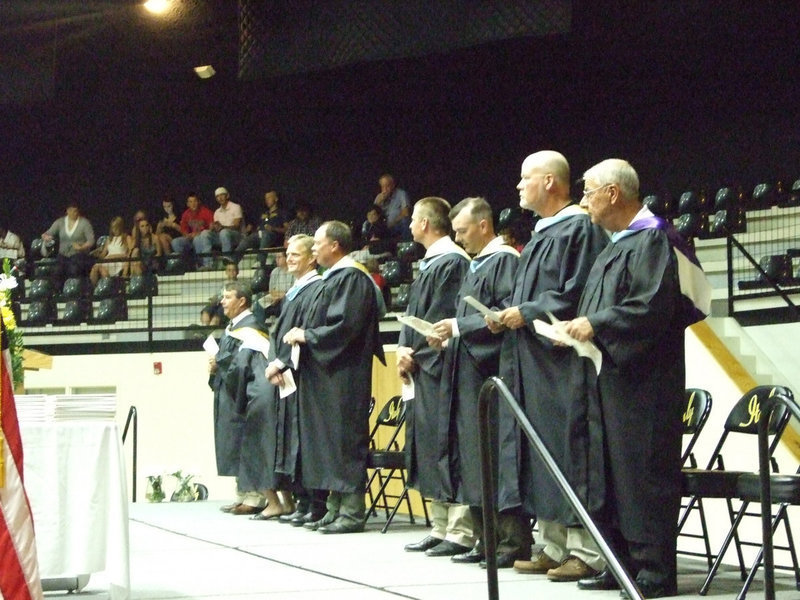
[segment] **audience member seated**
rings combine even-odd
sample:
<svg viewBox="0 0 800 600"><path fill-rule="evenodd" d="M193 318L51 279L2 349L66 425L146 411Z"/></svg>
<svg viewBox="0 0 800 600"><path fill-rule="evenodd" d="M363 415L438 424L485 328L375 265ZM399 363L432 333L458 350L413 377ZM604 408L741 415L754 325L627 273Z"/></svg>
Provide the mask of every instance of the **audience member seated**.
<svg viewBox="0 0 800 600"><path fill-rule="evenodd" d="M4 223L0 222L0 259L8 258L14 260L25 257L25 250L22 242L18 235L7 229Z"/></svg>
<svg viewBox="0 0 800 600"><path fill-rule="evenodd" d="M237 259L241 259L241 257L247 249L259 248L261 249L278 247L283 245L285 227L288 220L287 214L280 205L279 195L274 191L269 191L264 194L265 210L261 215L258 228L244 237L236 248Z"/></svg>
<svg viewBox="0 0 800 600"><path fill-rule="evenodd" d="M284 232L285 239L289 239L295 235L303 234L313 236L322 223L320 218L313 215L312 210L309 204L302 202L295 207L295 218L288 223Z"/></svg>
<svg viewBox="0 0 800 600"><path fill-rule="evenodd" d="M101 260L114 259L123 259L119 262L98 262L94 264L90 272L90 279L94 287L100 278L112 276L127 276L129 269L128 257L131 249L131 238L126 234L124 222L121 216L116 216L111 220L109 234L96 256Z"/></svg>
<svg viewBox="0 0 800 600"><path fill-rule="evenodd" d="M392 237L398 240L411 240L410 224L411 206L409 198L405 191L397 187L394 178L391 174L384 174L379 179L380 193L375 197L374 204L382 208L386 219L387 226Z"/></svg>
<svg viewBox="0 0 800 600"><path fill-rule="evenodd" d="M226 261L225 266L225 280L218 294L209 298L209 304L205 306L201 309L200 318L201 324L205 326L213 326L215 327L227 325L227 321L221 303L225 288L227 284L238 279L239 270L237 263L230 261Z"/></svg>
<svg viewBox="0 0 800 600"><path fill-rule="evenodd" d="M210 228L213 222L213 214L210 209L201 204L199 196L193 192L188 195L187 202L187 207L181 217L180 225L182 236L174 238L171 243L172 249L175 253L188 254L191 250L194 243L199 235Z"/></svg>
<svg viewBox="0 0 800 600"><path fill-rule="evenodd" d="M380 271L380 265L378 259L370 256L365 262L364 265L368 270L376 285L381 292L386 306L390 306L391 296L391 291L384 277Z"/></svg>
<svg viewBox="0 0 800 600"><path fill-rule="evenodd" d="M386 252L391 244L390 235L382 209L379 205L373 205L369 207L366 215L366 219L362 225L361 234L361 242L363 248L369 250L374 254L380 254Z"/></svg>
<svg viewBox="0 0 800 600"><path fill-rule="evenodd" d="M56 220L41 236L45 241L58 239L58 258L62 271L66 277L87 277L93 262L89 254L95 243L95 235L91 224L85 217L81 216L77 203L71 201L66 208L66 215Z"/></svg>
<svg viewBox="0 0 800 600"><path fill-rule="evenodd" d="M138 275L142 273L151 273L159 270L159 258L162 256L161 245L148 220L146 218L139 220L131 242L132 249L130 254L132 261L130 264L130 271L132 275Z"/></svg>
<svg viewBox="0 0 800 600"><path fill-rule="evenodd" d="M264 297L259 301L264 309L264 317L273 317L279 315L281 301L294 282L294 277L287 269L286 255L284 251L274 254L276 263L270 274L269 287L269 295Z"/></svg>
<svg viewBox="0 0 800 600"><path fill-rule="evenodd" d="M243 216L242 210L240 205L230 201L230 196L226 188L220 187L215 190L215 197L219 207L214 213L212 227L200 233L194 240L194 247L197 254L202 255L200 259L201 265L200 270L210 270L213 266L210 254L213 248L219 247L225 255L229 255L238 245L242 238Z"/></svg>
<svg viewBox="0 0 800 600"><path fill-rule="evenodd" d="M138 223L142 220L147 218L145 211L139 208L134 214L132 218L132 224L133 222L131 233L130 232L131 237L135 236L138 227Z"/></svg>
<svg viewBox="0 0 800 600"><path fill-rule="evenodd" d="M180 220L176 213L173 197L167 196L162 201L162 213L156 227L156 232L163 255L169 254L172 249L172 240L183 235L181 228Z"/></svg>

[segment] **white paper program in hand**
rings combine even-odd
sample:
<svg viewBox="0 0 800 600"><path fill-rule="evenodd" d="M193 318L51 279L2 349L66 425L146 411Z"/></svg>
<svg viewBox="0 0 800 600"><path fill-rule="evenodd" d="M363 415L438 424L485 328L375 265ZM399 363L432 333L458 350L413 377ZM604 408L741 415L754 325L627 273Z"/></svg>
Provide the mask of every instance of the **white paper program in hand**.
<svg viewBox="0 0 800 600"><path fill-rule="evenodd" d="M499 316L497 312L492 310L480 302L472 296L465 296L462 300L474 308L480 313L492 321L496 323L501 323Z"/></svg>
<svg viewBox="0 0 800 600"><path fill-rule="evenodd" d="M433 337L438 339L442 339L435 331L433 324L429 322L414 316L404 315L398 315L397 318L400 323L408 326L422 335L426 337Z"/></svg>
<svg viewBox="0 0 800 600"><path fill-rule="evenodd" d="M551 313L547 313L552 322L551 324L538 319L534 320L534 328L537 333L552 340L573 348L579 356L583 356L588 358L593 361L598 376L602 366L602 355L598 347L590 341L581 342L567 334L565 330L565 323L556 319Z"/></svg>

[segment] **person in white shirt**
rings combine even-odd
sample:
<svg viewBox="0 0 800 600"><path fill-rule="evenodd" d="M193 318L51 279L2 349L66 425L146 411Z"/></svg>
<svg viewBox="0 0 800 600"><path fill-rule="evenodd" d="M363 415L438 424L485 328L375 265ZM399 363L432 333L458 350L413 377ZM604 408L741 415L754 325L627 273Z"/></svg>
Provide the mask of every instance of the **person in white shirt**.
<svg viewBox="0 0 800 600"><path fill-rule="evenodd" d="M213 247L219 247L226 254L230 254L238 245L242 237L243 212L240 205L230 201L230 195L227 189L219 186L215 191L215 197L220 207L214 212L214 220L210 229L202 232L195 238L194 243L195 252L201 256L201 269L208 270L212 267L212 260L210 256L202 256L210 253Z"/></svg>
<svg viewBox="0 0 800 600"><path fill-rule="evenodd" d="M7 258L14 260L25 257L25 251L23 243L18 235L8 230L4 224L0 222L0 259Z"/></svg>

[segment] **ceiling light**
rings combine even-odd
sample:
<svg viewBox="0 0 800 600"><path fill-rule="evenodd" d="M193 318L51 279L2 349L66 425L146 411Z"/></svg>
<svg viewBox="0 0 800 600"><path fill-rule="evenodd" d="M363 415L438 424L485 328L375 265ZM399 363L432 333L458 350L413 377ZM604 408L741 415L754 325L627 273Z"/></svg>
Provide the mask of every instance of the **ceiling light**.
<svg viewBox="0 0 800 600"><path fill-rule="evenodd" d="M145 9L154 14L158 15L163 14L169 10L171 4L170 0L147 0L144 4Z"/></svg>
<svg viewBox="0 0 800 600"><path fill-rule="evenodd" d="M205 66L200 66L193 68L198 77L202 79L207 79L212 77L215 73L213 66L209 65L203 65Z"/></svg>

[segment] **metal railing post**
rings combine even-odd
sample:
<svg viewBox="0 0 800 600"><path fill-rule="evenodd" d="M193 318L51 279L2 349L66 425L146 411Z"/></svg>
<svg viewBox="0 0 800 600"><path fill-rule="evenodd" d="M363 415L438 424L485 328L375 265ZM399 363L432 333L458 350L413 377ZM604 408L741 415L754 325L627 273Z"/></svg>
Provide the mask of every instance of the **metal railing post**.
<svg viewBox="0 0 800 600"><path fill-rule="evenodd" d="M135 406L131 406L129 410L125 425L123 430L122 439L123 445L127 437L128 430L132 421L133 424L132 460L132 501L136 503L137 490L136 486L137 476L138 435L138 414Z"/></svg>
<svg viewBox="0 0 800 600"><path fill-rule="evenodd" d="M762 416L758 424L759 471L760 477L762 532L762 558L764 573L764 596L766 600L775 600L774 563L772 520L771 476L769 442L769 427L774 409L780 404L784 405L796 419L800 419L800 407L795 403L781 394L776 394L767 400L766 406L762 406ZM753 569L758 568L756 563Z"/></svg>
<svg viewBox="0 0 800 600"><path fill-rule="evenodd" d="M494 476L491 461L492 452L488 405L494 390L508 406L517 423L535 449L571 506L583 526L594 539L607 562L607 567L630 597L641 600L643 596L633 580L603 537L599 529L595 524L524 412L501 379L497 377L489 377L482 386L479 396L479 422L484 529L484 542L486 558L489 600L497 600L498 593L496 557L496 538Z"/></svg>

